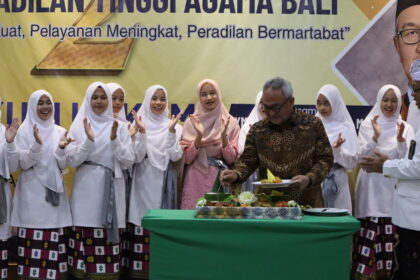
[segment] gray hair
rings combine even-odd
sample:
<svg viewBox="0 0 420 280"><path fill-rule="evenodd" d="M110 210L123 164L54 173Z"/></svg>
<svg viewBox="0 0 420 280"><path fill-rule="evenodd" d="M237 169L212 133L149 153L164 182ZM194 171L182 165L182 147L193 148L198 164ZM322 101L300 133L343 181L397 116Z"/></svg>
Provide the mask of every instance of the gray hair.
<svg viewBox="0 0 420 280"><path fill-rule="evenodd" d="M265 83L263 88L263 92L268 89L270 88L274 90L281 90L284 96L284 97L288 98L293 97L293 89L290 82L287 80L279 77L275 77L275 78L269 80Z"/></svg>

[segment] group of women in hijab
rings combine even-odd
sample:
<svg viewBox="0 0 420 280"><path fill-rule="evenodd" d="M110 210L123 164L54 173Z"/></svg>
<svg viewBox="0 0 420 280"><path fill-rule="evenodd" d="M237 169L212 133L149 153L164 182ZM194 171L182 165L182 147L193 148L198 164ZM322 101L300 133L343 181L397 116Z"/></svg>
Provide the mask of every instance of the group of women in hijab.
<svg viewBox="0 0 420 280"><path fill-rule="evenodd" d="M54 98L45 90L37 90L29 97L28 111L22 124L16 119L6 128L0 125L0 233L1 279L7 279L7 252L6 241L11 235L11 228L17 228L18 248L18 276L23 279L65 279L69 276L76 279L119 279L122 272L132 279L146 278L149 270L149 233L142 227L141 220L150 208L177 208L177 172L174 163L184 157L186 165L181 203L183 209L195 208L196 199L211 189L218 172L214 160L222 160L229 164L236 160L239 131L239 126L223 104L220 88L215 81L207 79L200 82L197 89L198 100L195 111L185 122L184 128L177 123L183 112L169 118L167 89L160 85L154 85L147 89L139 112L132 111L134 122L128 123L124 105L127 93L119 84L95 82L88 87L82 104L68 132L54 122ZM68 167L76 168L69 200L62 175ZM9 184L10 172L21 170L14 195L12 200Z"/></svg>
<svg viewBox="0 0 420 280"><path fill-rule="evenodd" d="M360 168L356 182L353 208L347 174L365 156L373 156L377 153L381 153L392 159L403 158L408 150L409 142L414 136L413 128L400 118L401 102L401 94L399 89L392 85L385 85L379 90L375 104L370 112L361 124L358 135L338 89L332 85L325 85L318 91L316 105L317 115L322 121L329 138L334 156L334 163L328 175L322 183L322 189L325 206L349 209L361 223L361 230L355 234L352 261L352 279L391 279L396 265L395 261L394 248L396 244L396 229L391 220L391 213L396 180L384 177L381 173L368 173Z"/></svg>
<svg viewBox="0 0 420 280"><path fill-rule="evenodd" d="M6 128L0 125L0 240L6 240L11 234L10 227L16 227L18 236L19 276L26 279L62 279L68 274L77 279L118 279L123 270L131 278L146 278L149 268L149 234L140 221L150 208L177 208L177 171L173 163L183 159L184 164L181 209L195 208L196 200L211 189L223 164L231 164L242 152L248 130L255 123L265 118L261 103L262 91L257 95L255 105L242 130L223 104L220 88L214 80L205 79L198 84L196 109L182 127L178 123L182 113L169 118L167 90L162 86L156 85L147 89L140 110L133 113L134 123L127 122L125 108L126 91L118 84L95 82L87 88L84 100L68 132L54 123L54 103L51 94L44 90L37 90L30 96L26 118L20 126L17 118ZM387 85L380 89L375 106L362 124L358 135L339 91L334 85L325 85L319 90L316 101L317 115L323 122L334 154L334 165L322 185L325 206L349 209L361 222L362 228L355 238L353 257L353 272L355 279L391 273L394 267L393 252L395 227L391 223L392 196L396 182L379 174L360 171L356 182L355 201L353 208L348 181L348 172L355 167L361 156L379 152L393 158L401 158L407 150L407 142L414 136L412 128L400 119L401 93L395 86ZM70 199L67 195L62 173L68 167L76 168ZM5 242L0 242L1 278L7 279L7 250ZM9 183L10 173L20 169L20 174L12 201ZM243 184L243 190L252 190L252 178Z"/></svg>

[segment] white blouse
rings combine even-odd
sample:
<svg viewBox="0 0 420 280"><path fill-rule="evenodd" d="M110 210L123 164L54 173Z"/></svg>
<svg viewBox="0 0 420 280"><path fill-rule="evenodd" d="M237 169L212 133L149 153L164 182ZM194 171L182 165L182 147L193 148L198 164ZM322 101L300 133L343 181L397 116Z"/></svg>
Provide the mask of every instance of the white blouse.
<svg viewBox="0 0 420 280"><path fill-rule="evenodd" d="M32 167L39 162L43 160L41 151L42 145L34 141L32 145L26 149L19 149L15 146L14 142L7 144L8 152L8 156L10 160L17 159L18 163L16 167L21 168L21 173L18 179L13 201L11 221L11 226L17 227L46 229L66 227L72 225L71 213L68 199L65 187L63 192L59 194L59 206L54 206L46 200L46 188L38 180ZM52 156L55 157L55 165L50 168L58 168L62 170L67 167L67 163L64 150L59 148L57 142L57 148ZM65 129L56 125L55 128L61 134L65 133ZM11 169L12 172L16 171Z"/></svg>
<svg viewBox="0 0 420 280"><path fill-rule="evenodd" d="M73 223L75 226L88 227L103 227L101 219L104 190L105 171L104 167L91 165L82 164L86 161L91 161L95 162L95 159L90 158L90 153L95 150L95 143L87 138L78 145L71 143L66 147L65 152L70 166L77 168L75 174L70 202L73 218ZM132 165L134 161L134 154L131 139L121 141L118 137L113 142L110 139L113 158L107 161L113 162L116 158L121 168L126 168ZM117 182L114 183L115 191L118 224L119 228L125 228L125 185ZM126 129L124 125L118 129Z"/></svg>
<svg viewBox="0 0 420 280"><path fill-rule="evenodd" d="M348 209L351 214L352 210L352 206L350 190L348 179L348 171L356 166L358 157L357 155L350 155L344 152L341 146L337 148L332 148L334 157L334 162L338 164L343 167L334 171L334 179L339 187L339 191L334 202L333 208L334 207Z"/></svg>
<svg viewBox="0 0 420 280"><path fill-rule="evenodd" d="M160 170L152 165L146 155L146 138L145 134L137 133L134 145L136 158L133 173L133 177L131 189L129 208L129 214L128 221L134 225L141 226L141 220L149 209L158 209L161 207L164 182L164 171ZM183 152L179 144L182 133L182 127L177 124L176 127L176 133L170 133L168 132L165 145L170 161L177 161L182 158Z"/></svg>
<svg viewBox="0 0 420 280"><path fill-rule="evenodd" d="M382 174L376 173L368 173L362 169L360 169L356 183L355 196L355 217L359 218L370 217L391 217L392 211L395 187L397 183L396 179L386 177ZM407 142L398 142L396 147L388 152L387 156L391 159L398 159L403 158L407 151L409 141L413 138L414 134L413 130L409 124L405 123L405 129L403 135ZM373 156L375 151L377 151L377 143L370 138L367 138L368 140L365 144L360 146L360 156ZM364 132L359 131L359 135Z"/></svg>
<svg viewBox="0 0 420 280"><path fill-rule="evenodd" d="M7 156L7 144L5 140L5 128L3 124L0 124L0 136L1 140L0 143L0 168L2 169L0 173L4 175L5 179L9 179L9 166L15 169L17 169L18 162L17 157L11 157L10 160ZM8 180L3 187L5 187L7 216L6 222L0 225L0 240L6 241L11 236L10 223L11 212L12 208L11 209L12 200L11 195L10 184Z"/></svg>

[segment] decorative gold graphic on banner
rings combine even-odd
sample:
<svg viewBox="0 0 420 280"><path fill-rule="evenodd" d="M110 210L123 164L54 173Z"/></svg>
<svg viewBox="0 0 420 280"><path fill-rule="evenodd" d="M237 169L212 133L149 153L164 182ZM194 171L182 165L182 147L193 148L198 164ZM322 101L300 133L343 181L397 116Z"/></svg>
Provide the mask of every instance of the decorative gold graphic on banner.
<svg viewBox="0 0 420 280"><path fill-rule="evenodd" d="M372 19L389 1L390 0L353 0L353 1L366 16L368 19Z"/></svg>
<svg viewBox="0 0 420 280"><path fill-rule="evenodd" d="M52 75L56 74L63 75L117 75L123 71L126 65L129 54L133 46L134 38L129 38L116 41L97 42L93 41L88 41L82 38L67 38L61 42L57 43L50 53L37 65L31 71L31 75ZM103 0L103 12L97 12L98 0L92 0L83 14L73 25L76 27L90 27L99 26L111 16L109 9L110 5L110 0Z"/></svg>

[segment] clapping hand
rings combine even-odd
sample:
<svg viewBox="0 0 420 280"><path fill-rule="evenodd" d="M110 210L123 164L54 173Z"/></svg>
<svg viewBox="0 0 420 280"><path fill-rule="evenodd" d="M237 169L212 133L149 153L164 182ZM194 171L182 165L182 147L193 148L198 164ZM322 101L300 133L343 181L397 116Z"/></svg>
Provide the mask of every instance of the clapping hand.
<svg viewBox="0 0 420 280"><path fill-rule="evenodd" d="M381 128L377 121L379 117L379 115L376 115L371 121L372 126L374 133L373 137L372 135L372 141L373 139L376 143L377 142L379 137L380 137L381 132Z"/></svg>
<svg viewBox="0 0 420 280"><path fill-rule="evenodd" d="M138 130L139 132L144 134L145 132L145 126L142 120L141 116L138 116L136 111L134 110L132 110L133 120L134 118L135 123L138 128Z"/></svg>
<svg viewBox="0 0 420 280"><path fill-rule="evenodd" d="M194 114L191 114L189 117L193 126L197 133L197 136L202 137L204 132L204 128L202 124L201 123L198 118L196 118Z"/></svg>
<svg viewBox="0 0 420 280"><path fill-rule="evenodd" d="M405 142L405 137L404 139L403 134L405 129L405 125L402 121L401 123L398 123L397 126L398 133L397 134L397 141L400 142Z"/></svg>
<svg viewBox="0 0 420 280"><path fill-rule="evenodd" d="M70 143L75 141L76 140L66 136L68 136L68 131L66 131L61 137L59 142L59 146L62 150L63 149L69 144L70 144Z"/></svg>
<svg viewBox="0 0 420 280"><path fill-rule="evenodd" d="M15 137L17 133L17 131L19 127L19 122L18 118L13 118L12 123L7 126L5 135L7 143L11 143L13 142Z"/></svg>
<svg viewBox="0 0 420 280"><path fill-rule="evenodd" d="M181 117L184 112L183 110L176 115L176 116L174 115L173 114L170 122L169 125L169 132L174 133L176 132L175 127Z"/></svg>
<svg viewBox="0 0 420 280"><path fill-rule="evenodd" d="M134 123L134 125L131 125L129 122L128 127L128 129L130 137L133 137L135 135L139 128L138 129L137 123Z"/></svg>
<svg viewBox="0 0 420 280"><path fill-rule="evenodd" d="M225 147L227 146L228 142L227 134L227 130L229 125L230 120L230 116L229 116L226 121L222 118L221 123L221 134L222 146Z"/></svg>
<svg viewBox="0 0 420 280"><path fill-rule="evenodd" d="M86 117L83 121L85 132L85 133L87 137L90 141L94 142L94 140L95 136L90 124L87 119Z"/></svg>
<svg viewBox="0 0 420 280"><path fill-rule="evenodd" d="M114 120L111 130L111 134L110 137L111 141L113 141L117 138L117 134L118 126L119 125L117 120Z"/></svg>
<svg viewBox="0 0 420 280"><path fill-rule="evenodd" d="M340 136L342 135L340 132L336 140L332 145L333 148L339 148L345 141L345 139Z"/></svg>
<svg viewBox="0 0 420 280"><path fill-rule="evenodd" d="M229 116L226 121L222 118L221 123L221 133L222 137L225 136L226 138L227 134L227 130L229 125L230 120L230 116Z"/></svg>
<svg viewBox="0 0 420 280"><path fill-rule="evenodd" d="M34 124L33 129L33 134L35 139L37 143L42 145L43 143L43 142L39 134L39 130L36 125L37 124Z"/></svg>

